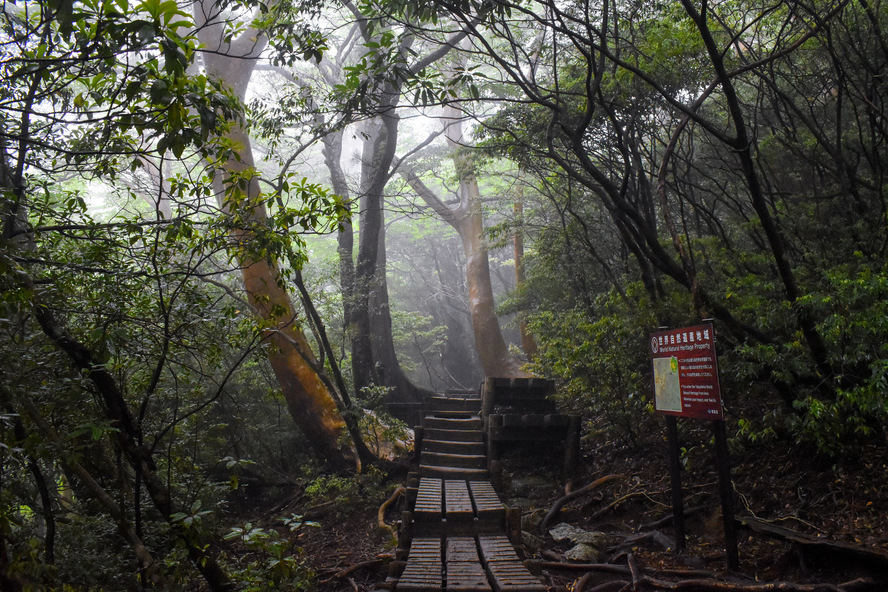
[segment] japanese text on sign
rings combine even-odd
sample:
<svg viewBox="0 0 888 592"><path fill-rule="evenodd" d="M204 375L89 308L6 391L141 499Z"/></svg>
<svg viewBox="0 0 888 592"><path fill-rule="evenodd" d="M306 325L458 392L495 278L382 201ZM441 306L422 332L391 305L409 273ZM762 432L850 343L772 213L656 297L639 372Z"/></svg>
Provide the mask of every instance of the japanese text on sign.
<svg viewBox="0 0 888 592"><path fill-rule="evenodd" d="M660 413L685 417L708 419L722 419L722 408L715 350L714 330L711 324L652 333L650 346L653 362L655 393L655 409Z"/></svg>

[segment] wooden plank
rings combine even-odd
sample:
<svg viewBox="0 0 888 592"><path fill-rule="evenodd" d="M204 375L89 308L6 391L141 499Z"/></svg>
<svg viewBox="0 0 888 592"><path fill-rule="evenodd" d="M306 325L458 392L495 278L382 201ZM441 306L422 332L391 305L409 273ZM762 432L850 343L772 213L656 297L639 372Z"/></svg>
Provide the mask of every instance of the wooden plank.
<svg viewBox="0 0 888 592"><path fill-rule="evenodd" d="M443 592L444 588L443 572L441 563L409 562L409 561L395 588L397 592Z"/></svg>
<svg viewBox="0 0 888 592"><path fill-rule="evenodd" d="M475 469L455 467L446 467L420 464L420 473L428 477L453 480L464 480L464 481L489 479L489 474L487 469Z"/></svg>
<svg viewBox="0 0 888 592"><path fill-rule="evenodd" d="M483 442L483 432L480 430L449 429L437 428L424 428L423 433L425 439L461 442Z"/></svg>
<svg viewBox="0 0 888 592"><path fill-rule="evenodd" d="M487 575L480 561L476 543L474 537L449 537L447 541L445 574L446 590L450 592L491 592L491 587L488 581Z"/></svg>
<svg viewBox="0 0 888 592"><path fill-rule="evenodd" d="M412 542L408 557L407 564L395 587L396 592L443 592L444 584L441 552L442 548L441 539L437 537L416 537Z"/></svg>
<svg viewBox="0 0 888 592"><path fill-rule="evenodd" d="M446 590L449 592L490 592L491 588L487 574L481 564L477 562L447 562L446 569Z"/></svg>
<svg viewBox="0 0 888 592"><path fill-rule="evenodd" d="M478 540L484 564L494 591L499 592L544 592L547 588L528 571L521 561L507 537L500 535L492 536L479 536Z"/></svg>
<svg viewBox="0 0 888 592"><path fill-rule="evenodd" d="M428 429L457 430L479 430L483 425L481 417L438 417L426 416L423 421L423 428Z"/></svg>
<svg viewBox="0 0 888 592"><path fill-rule="evenodd" d="M482 556L485 563L498 562L521 562L512 545L506 536L500 535L492 535L490 536L479 536L478 540Z"/></svg>
<svg viewBox="0 0 888 592"><path fill-rule="evenodd" d="M476 517L483 522L502 522L505 517L505 508L490 481L470 481L469 487L474 507Z"/></svg>
<svg viewBox="0 0 888 592"><path fill-rule="evenodd" d="M547 587L532 575L522 563L511 561L496 561L486 564L486 570L494 591L499 592L545 592Z"/></svg>
<svg viewBox="0 0 888 592"><path fill-rule="evenodd" d="M421 457L420 464L424 465L474 469L482 469L486 468L486 455L480 455L464 454L445 452L434 452L427 450L423 450Z"/></svg>
<svg viewBox="0 0 888 592"><path fill-rule="evenodd" d="M448 537L446 543L446 560L448 564L452 562L471 562L480 563L479 555L474 537Z"/></svg>
<svg viewBox="0 0 888 592"><path fill-rule="evenodd" d="M876 547L866 547L845 542L820 538L798 532L748 516L734 519L738 527L750 529L755 532L797 544L805 551L818 553L823 557L829 557L831 561L843 560L871 566L880 570L888 570L888 552Z"/></svg>
<svg viewBox="0 0 888 592"><path fill-rule="evenodd" d="M431 563L441 563L442 555L441 557L442 546L441 539L437 537L417 537L412 541L408 556L408 561Z"/></svg>
<svg viewBox="0 0 888 592"><path fill-rule="evenodd" d="M472 521L474 517L473 508L466 481L460 480L446 480L444 487L445 488L444 495L446 510L446 518L448 522L459 522Z"/></svg>
<svg viewBox="0 0 888 592"><path fill-rule="evenodd" d="M417 492L416 503L414 509L414 520L418 522L423 522L440 521L443 516L442 479L435 479L427 477L420 478L419 488Z"/></svg>
<svg viewBox="0 0 888 592"><path fill-rule="evenodd" d="M448 453L472 455L485 455L486 451L486 445L482 442L461 442L434 440L426 440L423 443L423 452Z"/></svg>

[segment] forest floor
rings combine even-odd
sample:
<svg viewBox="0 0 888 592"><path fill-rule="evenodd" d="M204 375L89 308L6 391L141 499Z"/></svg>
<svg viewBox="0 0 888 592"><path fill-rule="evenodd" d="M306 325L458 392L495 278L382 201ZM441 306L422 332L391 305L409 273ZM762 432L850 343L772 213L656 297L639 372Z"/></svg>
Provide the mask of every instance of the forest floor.
<svg viewBox="0 0 888 592"><path fill-rule="evenodd" d="M572 484L573 491L606 475L623 475L566 504L547 527L565 523L598 534L598 555L579 563L637 564L639 574L666 583L690 578L720 581L739 588L771 582L792 583L786 590L812 590L811 584L841 584L860 578L880 582L861 589L888 590L888 563L878 564L871 557L856 557L853 548L869 549L888 558L888 447L863 449L838 461L829 461L791 445L774 442L731 452L737 516L747 516L822 540L849 545L850 551L798 544L739 529L740 571L728 574L714 455L706 430L691 430L682 437L689 443L682 450L684 507L690 514L686 519L687 543L681 555L674 552L666 446L662 430L653 429L633 444L585 440L580 468ZM315 575L315 590L322 592L364 592L384 583L396 547L392 532L378 527L376 510L401 483L397 478L379 481L359 493L359 502L343 500L307 506L294 502L288 509L276 503L276 513L304 513L323 527L302 529L299 540L305 564ZM519 453L506 461L504 503L522 510L524 556L537 562L551 591L587 589L615 580L632 580L632 575L595 572L578 585L585 572L558 568L574 543L555 540L548 531L539 530L539 522L566 492L557 453L547 457ZM388 524L394 524L403 508L394 503L385 516Z"/></svg>

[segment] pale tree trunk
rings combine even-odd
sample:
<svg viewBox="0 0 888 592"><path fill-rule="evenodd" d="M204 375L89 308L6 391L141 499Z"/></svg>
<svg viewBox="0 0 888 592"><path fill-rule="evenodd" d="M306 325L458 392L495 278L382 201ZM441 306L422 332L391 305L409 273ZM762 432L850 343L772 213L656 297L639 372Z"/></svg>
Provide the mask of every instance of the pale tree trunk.
<svg viewBox="0 0 888 592"><path fill-rule="evenodd" d="M344 468L354 462L351 451L344 451L340 440L345 424L334 399L316 371L317 361L297 321L297 316L276 265L266 260L254 260L241 252L239 261L249 301L262 321L267 324L268 358L287 403L290 414L303 431L316 453L333 468ZM251 29L245 30L237 40L226 44L219 8L215 3L208 1L194 4L195 20L201 41L207 50L202 54L207 75L227 86L242 101L256 61L266 43L264 36ZM223 166L227 180L254 168L250 139L239 122L232 122L228 137L236 146L237 157L233 156ZM245 201L251 208L249 215L252 220L260 221L267 216L264 205L256 203L260 193L258 178L252 175L243 188ZM234 231L233 238L238 242L248 242L253 237L246 231ZM224 191L220 196L223 209L228 209L230 196Z"/></svg>
<svg viewBox="0 0 888 592"><path fill-rule="evenodd" d="M521 364L510 352L501 331L495 309L495 302L490 274L488 252L483 236L483 222L480 192L474 168L465 156L465 144L462 133L462 116L452 107L445 107L445 116L449 121L446 131L447 141L454 150L453 158L459 177L459 205L455 208L450 208L423 183L414 172L406 168L402 169L402 175L408 183L427 204L457 231L462 241L466 259L466 275L469 305L476 346L484 374L489 377L526 377L531 375L521 369Z"/></svg>
<svg viewBox="0 0 888 592"><path fill-rule="evenodd" d="M524 291L526 282L526 278L524 258L524 236L522 227L523 217L523 204L519 201L514 204L514 212L517 223L513 238L514 242L514 253L516 284L516 290L520 293ZM526 321L523 317L519 319L518 323L523 352L531 361L538 352L538 347L535 341L528 331Z"/></svg>

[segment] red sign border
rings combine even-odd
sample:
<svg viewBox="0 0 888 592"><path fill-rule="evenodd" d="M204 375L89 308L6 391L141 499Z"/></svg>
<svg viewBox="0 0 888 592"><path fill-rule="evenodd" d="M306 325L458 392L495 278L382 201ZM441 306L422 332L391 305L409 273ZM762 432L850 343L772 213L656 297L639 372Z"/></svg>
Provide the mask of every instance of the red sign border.
<svg viewBox="0 0 888 592"><path fill-rule="evenodd" d="M694 333L708 331L709 339L704 341L709 344L709 350L711 354L713 379L711 383L711 396L717 400L708 407L698 406L688 411L672 411L656 409L656 400L654 400L655 412L659 414L686 418L710 420L723 420L723 407L718 370L717 357L715 349L715 332L712 323L706 323L698 325L658 331L651 334L651 345L650 350L652 367L653 371L653 360L657 358L673 357L679 350L675 352L670 352L666 355L659 355L659 337L680 336L686 335L693 331ZM687 354L681 356L675 356L678 360L680 373L682 360ZM681 346L689 342L681 341L677 344L673 341L669 346L677 345ZM657 344L658 351L654 351L654 344ZM695 339L693 343L701 343Z"/></svg>

